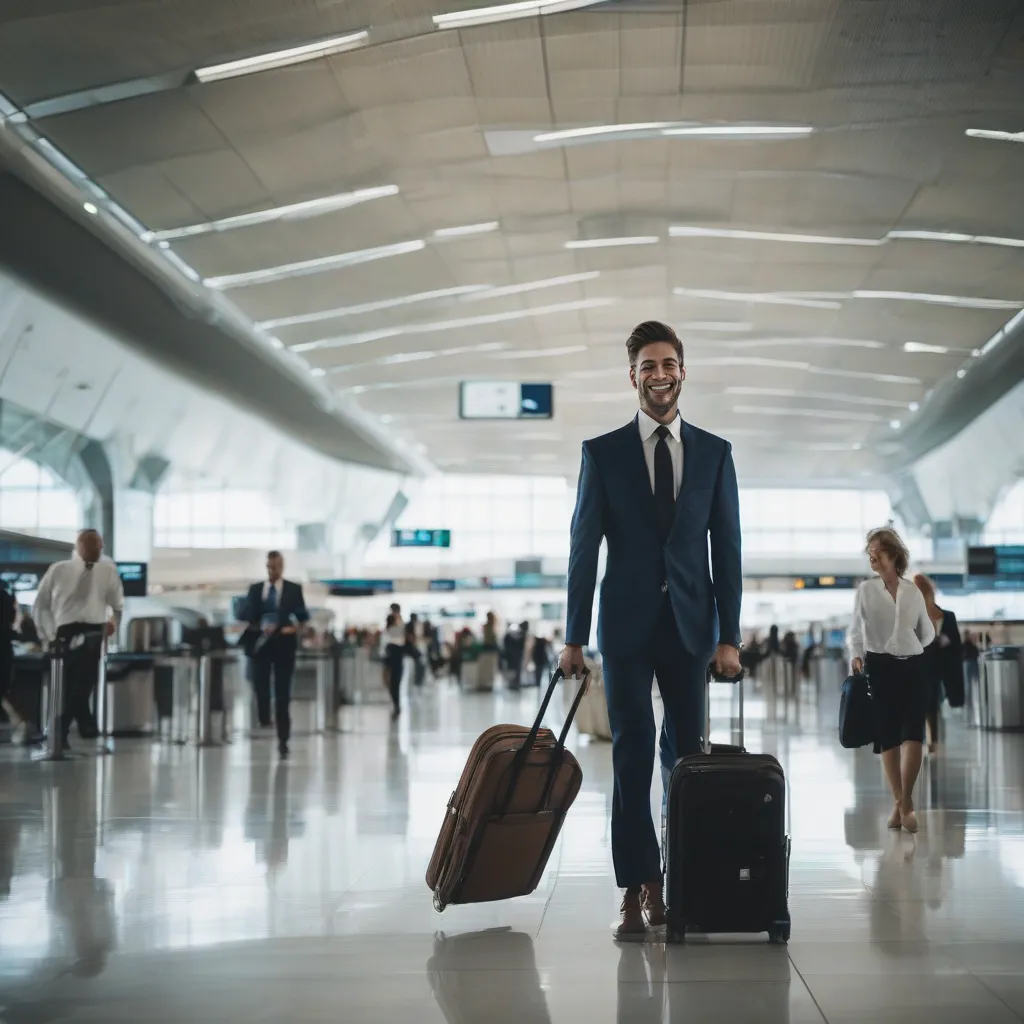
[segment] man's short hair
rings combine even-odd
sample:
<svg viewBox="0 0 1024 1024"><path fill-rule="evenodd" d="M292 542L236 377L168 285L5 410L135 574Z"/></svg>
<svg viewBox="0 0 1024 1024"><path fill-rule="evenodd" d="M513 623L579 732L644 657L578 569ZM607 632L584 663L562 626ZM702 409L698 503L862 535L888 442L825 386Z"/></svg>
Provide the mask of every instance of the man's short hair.
<svg viewBox="0 0 1024 1024"><path fill-rule="evenodd" d="M674 345L681 367L684 362L684 347L673 328L666 324L656 321L647 321L637 325L627 340L626 345L630 367L635 367L640 351L646 346L653 343L666 342Z"/></svg>
<svg viewBox="0 0 1024 1024"><path fill-rule="evenodd" d="M276 550L271 550L267 552L266 558L268 562L273 559L282 559L283 561L283 556L280 551Z"/></svg>

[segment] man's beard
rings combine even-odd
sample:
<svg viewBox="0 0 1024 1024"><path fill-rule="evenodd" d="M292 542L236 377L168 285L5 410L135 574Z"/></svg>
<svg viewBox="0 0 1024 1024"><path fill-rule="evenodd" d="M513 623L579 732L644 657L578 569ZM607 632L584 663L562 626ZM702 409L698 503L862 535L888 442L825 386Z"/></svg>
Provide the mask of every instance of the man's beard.
<svg viewBox="0 0 1024 1024"><path fill-rule="evenodd" d="M658 392L651 391L650 385L644 385L641 392L643 406L660 415L667 413L678 400L681 391L682 381L677 379L673 388L666 391Z"/></svg>

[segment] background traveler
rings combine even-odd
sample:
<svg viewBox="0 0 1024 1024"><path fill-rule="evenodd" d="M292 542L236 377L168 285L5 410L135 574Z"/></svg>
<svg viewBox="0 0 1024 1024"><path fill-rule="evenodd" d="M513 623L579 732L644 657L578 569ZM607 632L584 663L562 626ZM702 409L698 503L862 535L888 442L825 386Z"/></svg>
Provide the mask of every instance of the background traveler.
<svg viewBox="0 0 1024 1024"><path fill-rule="evenodd" d="M926 715L929 707L931 689L923 650L936 636L920 591L906 577L910 554L895 530L883 527L868 534L866 550L874 577L857 588L848 642L853 673L866 672L870 681L876 735L875 748L882 756L885 773L895 802L887 827L917 832L919 825L914 807L913 791L921 766Z"/></svg>

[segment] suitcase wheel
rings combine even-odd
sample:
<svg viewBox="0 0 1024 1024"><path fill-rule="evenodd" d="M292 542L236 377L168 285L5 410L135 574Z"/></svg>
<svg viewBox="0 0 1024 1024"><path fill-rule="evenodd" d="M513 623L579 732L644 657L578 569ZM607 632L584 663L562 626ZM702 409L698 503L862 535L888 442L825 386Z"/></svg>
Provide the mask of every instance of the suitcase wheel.
<svg viewBox="0 0 1024 1024"><path fill-rule="evenodd" d="M780 921L774 923L769 930L769 941L774 944L785 944L789 942L791 931L791 924L787 921Z"/></svg>

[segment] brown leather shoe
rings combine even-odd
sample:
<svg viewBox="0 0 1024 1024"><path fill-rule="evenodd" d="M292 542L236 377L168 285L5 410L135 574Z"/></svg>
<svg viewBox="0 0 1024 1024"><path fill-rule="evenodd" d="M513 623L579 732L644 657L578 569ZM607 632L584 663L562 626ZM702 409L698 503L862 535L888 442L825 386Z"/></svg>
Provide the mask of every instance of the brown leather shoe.
<svg viewBox="0 0 1024 1024"><path fill-rule="evenodd" d="M642 910L648 925L654 929L663 927L667 924L666 909L663 897L663 885L661 879L648 883L642 887L641 896Z"/></svg>
<svg viewBox="0 0 1024 1024"><path fill-rule="evenodd" d="M641 904L641 891L625 890L620 910L620 922L614 931L613 936L616 941L643 941L646 937L646 926Z"/></svg>

